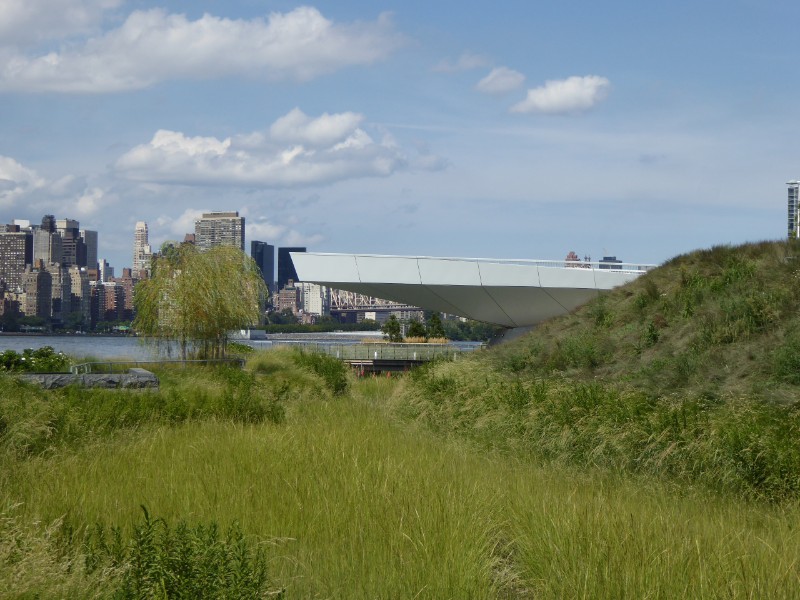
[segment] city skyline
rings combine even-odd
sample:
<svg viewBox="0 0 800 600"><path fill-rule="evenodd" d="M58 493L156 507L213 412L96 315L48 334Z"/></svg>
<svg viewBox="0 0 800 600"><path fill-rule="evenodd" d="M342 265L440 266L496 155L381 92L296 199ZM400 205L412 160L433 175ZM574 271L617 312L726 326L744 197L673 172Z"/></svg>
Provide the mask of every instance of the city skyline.
<svg viewBox="0 0 800 600"><path fill-rule="evenodd" d="M779 215L787 214L784 182L800 177L795 148L799 108L794 100L798 83L784 75L800 52L787 43L800 7L790 2L647 6L629 2L554 4L511 2L488 9L453 3L281 2L264 5L247 1L190 3L110 0L12 0L0 16L0 95L5 117L0 124L0 221L37 218L44 214L64 215L99 233L99 256L121 269L131 263L130 233L138 220L148 222L153 250L166 240L181 240L204 211L231 210L246 218L245 246L254 240L331 252L560 259L568 252L656 263L698 247L784 237Z"/></svg>

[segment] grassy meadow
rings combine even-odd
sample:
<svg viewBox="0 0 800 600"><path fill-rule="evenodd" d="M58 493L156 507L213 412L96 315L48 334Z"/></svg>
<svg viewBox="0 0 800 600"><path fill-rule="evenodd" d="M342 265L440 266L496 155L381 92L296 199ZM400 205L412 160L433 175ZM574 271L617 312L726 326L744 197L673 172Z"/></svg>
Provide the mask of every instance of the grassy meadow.
<svg viewBox="0 0 800 600"><path fill-rule="evenodd" d="M410 378L356 380L334 361L286 350L252 355L244 372L197 369L163 372L160 391L42 391L4 380L0 400L0 597L9 598L273 597L300 598L555 598L797 597L800 554L799 508L795 501L768 502L737 494L721 494L699 484L620 469L580 466L573 461L536 459L523 446L491 445L441 422L436 427L412 416L419 408L415 393L438 369L455 367L446 362Z"/></svg>

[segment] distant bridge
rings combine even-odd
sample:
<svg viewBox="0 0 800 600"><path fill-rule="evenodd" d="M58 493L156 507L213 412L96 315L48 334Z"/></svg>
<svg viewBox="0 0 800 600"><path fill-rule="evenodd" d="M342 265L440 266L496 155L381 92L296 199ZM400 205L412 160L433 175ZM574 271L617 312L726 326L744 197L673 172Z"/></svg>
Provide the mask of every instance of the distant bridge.
<svg viewBox="0 0 800 600"><path fill-rule="evenodd" d="M513 328L531 326L551 317L567 313L604 292L633 280L655 266L646 264L513 259L455 258L392 256L361 254L307 253L290 253L300 281L311 282L373 298L386 298L410 307L419 307Z"/></svg>

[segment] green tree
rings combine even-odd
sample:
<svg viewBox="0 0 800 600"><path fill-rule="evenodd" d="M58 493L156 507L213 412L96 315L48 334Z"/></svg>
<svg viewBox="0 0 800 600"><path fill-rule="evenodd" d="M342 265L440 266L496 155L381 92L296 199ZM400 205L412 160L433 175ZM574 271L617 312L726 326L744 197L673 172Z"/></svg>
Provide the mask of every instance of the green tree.
<svg viewBox="0 0 800 600"><path fill-rule="evenodd" d="M152 277L138 284L133 295L136 312L134 328L147 339L157 344L177 341L184 359L189 353L204 358L224 358L230 331L258 324L266 301L267 290L256 264L239 249L229 246L221 246L202 252L192 245L183 244L178 247L171 247L155 261Z"/></svg>
<svg viewBox="0 0 800 600"><path fill-rule="evenodd" d="M430 316L427 322L427 334L429 338L444 338L446 336L439 313L435 312L430 315Z"/></svg>
<svg viewBox="0 0 800 600"><path fill-rule="evenodd" d="M401 326L395 315L393 313L380 329L390 342L402 342L403 338L401 331Z"/></svg>
<svg viewBox="0 0 800 600"><path fill-rule="evenodd" d="M427 337L427 331L425 327L421 322L416 320L412 320L409 325L407 332L407 337L419 338L423 338Z"/></svg>

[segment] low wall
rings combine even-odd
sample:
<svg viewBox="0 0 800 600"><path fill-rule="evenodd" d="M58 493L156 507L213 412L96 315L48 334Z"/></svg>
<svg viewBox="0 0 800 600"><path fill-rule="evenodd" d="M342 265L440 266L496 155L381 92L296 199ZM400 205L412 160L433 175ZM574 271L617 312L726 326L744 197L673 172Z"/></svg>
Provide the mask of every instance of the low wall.
<svg viewBox="0 0 800 600"><path fill-rule="evenodd" d="M32 383L37 384L46 389L52 389L75 385L88 388L126 389L159 388L159 380L152 372L139 368L133 368L122 374L78 374L56 373L29 373L19 375L19 379Z"/></svg>

